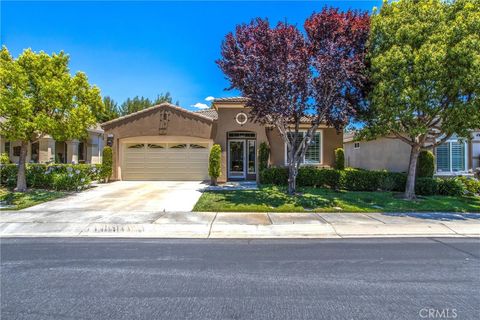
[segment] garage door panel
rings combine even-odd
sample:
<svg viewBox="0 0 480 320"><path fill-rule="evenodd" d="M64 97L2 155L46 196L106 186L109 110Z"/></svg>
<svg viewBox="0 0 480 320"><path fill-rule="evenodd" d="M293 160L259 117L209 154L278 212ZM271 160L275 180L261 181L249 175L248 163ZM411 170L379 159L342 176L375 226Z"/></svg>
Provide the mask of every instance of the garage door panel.
<svg viewBox="0 0 480 320"><path fill-rule="evenodd" d="M198 148L198 144L180 143L137 143L128 145L124 149L122 171L122 178L125 180L201 180L208 179L208 166L209 148ZM180 146L180 148L172 148L172 146ZM202 145L208 146L207 143Z"/></svg>

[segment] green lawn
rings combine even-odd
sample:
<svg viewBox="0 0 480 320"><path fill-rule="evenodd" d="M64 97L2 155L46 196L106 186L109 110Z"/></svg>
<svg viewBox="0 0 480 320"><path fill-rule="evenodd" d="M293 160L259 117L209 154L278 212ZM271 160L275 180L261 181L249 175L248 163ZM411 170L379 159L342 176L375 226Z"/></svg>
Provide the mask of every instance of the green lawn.
<svg viewBox="0 0 480 320"><path fill-rule="evenodd" d="M35 189L30 190L24 193L10 191L4 188L0 188L0 201L4 202L8 205L14 205L6 209L0 209L1 210L18 210L22 209L45 202L60 198L66 195L68 193L64 192Z"/></svg>
<svg viewBox="0 0 480 320"><path fill-rule="evenodd" d="M436 196L422 197L415 201L408 201L401 199L400 195L392 192L352 192L342 191L338 192L326 189L306 188L298 188L298 196L287 196L283 187L267 186L255 190L221 191L204 192L195 206L193 211L221 211L252 212L301 212L305 211L324 212L333 212L337 211L350 212L397 212L420 211L467 212L480 212L480 197L456 197Z"/></svg>

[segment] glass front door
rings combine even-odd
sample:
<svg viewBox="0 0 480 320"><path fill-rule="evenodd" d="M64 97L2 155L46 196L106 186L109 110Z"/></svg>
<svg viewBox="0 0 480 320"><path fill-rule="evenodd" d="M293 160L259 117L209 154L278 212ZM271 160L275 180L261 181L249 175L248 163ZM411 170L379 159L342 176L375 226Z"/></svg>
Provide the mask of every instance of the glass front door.
<svg viewBox="0 0 480 320"><path fill-rule="evenodd" d="M246 151L245 144L245 140L228 140L229 157L228 176L230 178L245 178L246 174L245 165L245 155Z"/></svg>

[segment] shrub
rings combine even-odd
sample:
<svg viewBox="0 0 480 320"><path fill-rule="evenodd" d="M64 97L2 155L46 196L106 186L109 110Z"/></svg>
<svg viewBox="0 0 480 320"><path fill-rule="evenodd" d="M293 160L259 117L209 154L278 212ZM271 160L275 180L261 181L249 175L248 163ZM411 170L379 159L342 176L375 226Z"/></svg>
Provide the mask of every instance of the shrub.
<svg viewBox="0 0 480 320"><path fill-rule="evenodd" d="M8 153L1 153L0 156L0 164L8 164L10 163L10 159Z"/></svg>
<svg viewBox="0 0 480 320"><path fill-rule="evenodd" d="M113 170L113 151L111 147L107 146L105 146L103 150L102 157L102 163L99 176L103 181L108 182L112 174Z"/></svg>
<svg viewBox="0 0 480 320"><path fill-rule="evenodd" d="M266 142L262 142L259 146L259 172L262 172L263 170L268 168L268 162L269 158L270 150Z"/></svg>
<svg viewBox="0 0 480 320"><path fill-rule="evenodd" d="M5 186L9 188L14 188L16 185L16 179L18 170L18 166L15 164L0 164L0 181L1 185Z"/></svg>
<svg viewBox="0 0 480 320"><path fill-rule="evenodd" d="M416 183L415 190L416 194L425 196L434 195L438 193L439 184L438 179L432 178L417 178Z"/></svg>
<svg viewBox="0 0 480 320"><path fill-rule="evenodd" d="M461 181L465 188L468 193L473 194L479 194L480 196L480 180L478 180L474 178L462 177L457 178Z"/></svg>
<svg viewBox="0 0 480 320"><path fill-rule="evenodd" d="M84 175L77 169L67 173L59 172L51 174L52 178L52 188L59 191L78 191L86 188L91 182L90 178Z"/></svg>
<svg viewBox="0 0 480 320"><path fill-rule="evenodd" d="M335 163L334 168L337 170L344 170L345 168L345 157L343 148L338 148L336 149L335 150Z"/></svg>
<svg viewBox="0 0 480 320"><path fill-rule="evenodd" d="M438 179L439 184L438 187L438 194L442 195L451 196L459 196L463 195L466 191L464 184L457 178L447 178L443 179Z"/></svg>
<svg viewBox="0 0 480 320"><path fill-rule="evenodd" d="M420 152L418 159L417 170L417 177L426 178L432 178L434 174L435 168L435 158L432 152L430 151L425 151L425 150Z"/></svg>
<svg viewBox="0 0 480 320"><path fill-rule="evenodd" d="M348 190L357 191L375 191L379 189L381 174L381 172L376 171L372 171L353 169L347 169L346 171L344 188Z"/></svg>
<svg viewBox="0 0 480 320"><path fill-rule="evenodd" d="M288 181L288 169L283 167L271 167L269 168L264 170L260 172L260 182L264 184L282 185L286 185Z"/></svg>
<svg viewBox="0 0 480 320"><path fill-rule="evenodd" d="M27 166L26 175L27 185L29 188L33 188L50 189L52 186L52 176L50 173L54 169L49 167L45 164L28 164ZM16 179L16 173L15 176Z"/></svg>
<svg viewBox="0 0 480 320"><path fill-rule="evenodd" d="M84 188L93 180L98 179L99 165L81 164L53 164L49 165L45 164L26 164L26 174L27 186L30 188L51 189L53 188L59 190L75 190L79 187ZM18 168L17 164L1 165L1 184L10 188L15 188L16 183ZM69 174L74 175L76 179L82 183L77 182L72 185L74 186L63 186L63 184L57 181L57 184L54 183L54 175L67 175ZM76 182L73 179L69 179L70 183Z"/></svg>
<svg viewBox="0 0 480 320"><path fill-rule="evenodd" d="M297 180L297 185L303 187L324 187L338 190L342 189L354 191L372 191L376 190L399 191L404 191L406 180L406 175L402 173L393 173L385 171L371 171L348 168L344 170L323 169L319 169L313 166L304 166L299 169ZM272 167L264 170L260 174L260 182L263 184L286 185L288 180L288 169Z"/></svg>
<svg viewBox="0 0 480 320"><path fill-rule="evenodd" d="M404 192L405 190L406 182L407 178L406 174L396 172L380 171L378 174L380 175L379 180L379 189L385 191L389 191Z"/></svg>
<svg viewBox="0 0 480 320"><path fill-rule="evenodd" d="M209 159L209 174L211 178L211 185L216 185L218 177L220 177L221 173L221 148L219 144L214 144L210 152Z"/></svg>

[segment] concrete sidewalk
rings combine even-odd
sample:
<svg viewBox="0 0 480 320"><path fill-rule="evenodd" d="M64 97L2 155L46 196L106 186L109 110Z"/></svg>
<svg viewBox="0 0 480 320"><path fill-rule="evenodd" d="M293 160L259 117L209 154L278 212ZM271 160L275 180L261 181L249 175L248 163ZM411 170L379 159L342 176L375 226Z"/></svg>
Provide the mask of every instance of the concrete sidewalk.
<svg viewBox="0 0 480 320"><path fill-rule="evenodd" d="M0 212L0 237L115 237L164 238L343 238L366 237L480 237L480 213L252 213L200 212L170 212L140 211L136 212L120 211L30 211L26 210Z"/></svg>

